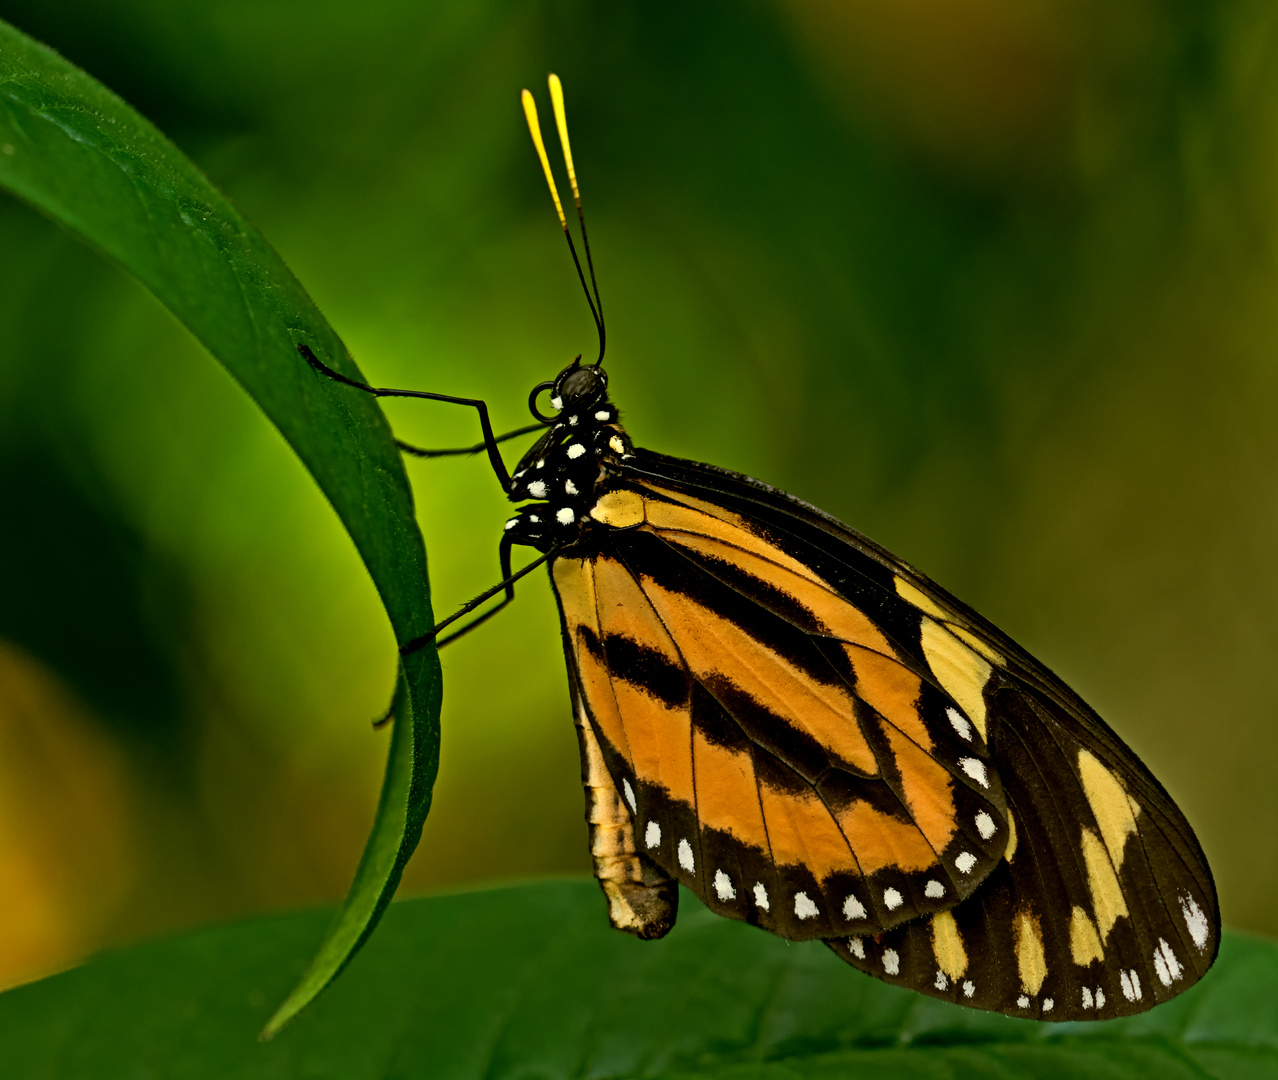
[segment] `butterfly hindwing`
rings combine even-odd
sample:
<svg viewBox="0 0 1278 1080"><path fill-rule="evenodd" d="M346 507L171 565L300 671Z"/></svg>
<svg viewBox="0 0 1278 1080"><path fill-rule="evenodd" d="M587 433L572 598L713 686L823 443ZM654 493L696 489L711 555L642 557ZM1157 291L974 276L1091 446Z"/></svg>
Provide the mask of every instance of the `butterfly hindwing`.
<svg viewBox="0 0 1278 1080"><path fill-rule="evenodd" d="M1128 794L1124 763L1104 762L1070 734L1050 703L1010 682L993 693L993 752L1000 763L1017 840L977 893L942 916L898 927L877 938L851 937L827 942L846 961L879 977L958 1003L1049 1020L1098 1019L1138 1012L1175 995L1202 975L1213 960L1218 942L1207 912L1214 912L1215 895L1202 883L1181 825L1160 801L1144 804Z"/></svg>

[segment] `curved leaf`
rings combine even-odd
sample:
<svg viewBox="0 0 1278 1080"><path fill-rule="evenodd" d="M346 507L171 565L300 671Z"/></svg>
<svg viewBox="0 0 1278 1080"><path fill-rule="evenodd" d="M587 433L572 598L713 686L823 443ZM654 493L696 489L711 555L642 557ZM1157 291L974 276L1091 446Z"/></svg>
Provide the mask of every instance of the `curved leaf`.
<svg viewBox="0 0 1278 1080"><path fill-rule="evenodd" d="M160 299L234 376L289 442L340 516L373 578L400 642L417 637L433 624L424 549L413 515L411 492L386 421L372 398L318 377L298 356L295 345L305 340L320 357L352 377L361 377L340 340L275 251L178 149L115 95L48 49L0 22L0 183L123 265ZM374 828L349 896L312 969L272 1025L277 1028L325 986L363 943L388 902L421 832L438 763L440 674L433 649L415 651L404 664L403 703Z"/></svg>
<svg viewBox="0 0 1278 1080"><path fill-rule="evenodd" d="M374 1080L378 1078L760 1077L933 1076L1238 1078L1278 1075L1278 945L1227 935L1214 970L1186 994L1140 1017L1099 1023L1045 1024L963 1009L884 984L851 970L817 942L792 945L742 924L714 917L689 896L680 922L662 942L642 942L609 929L603 899L593 881L545 884L394 904L376 936L337 986L270 1045L252 1041L270 1003L305 957L325 914L313 912L217 929L104 957L82 968L0 996L0 1044L8 1073L25 1077L154 1076Z"/></svg>

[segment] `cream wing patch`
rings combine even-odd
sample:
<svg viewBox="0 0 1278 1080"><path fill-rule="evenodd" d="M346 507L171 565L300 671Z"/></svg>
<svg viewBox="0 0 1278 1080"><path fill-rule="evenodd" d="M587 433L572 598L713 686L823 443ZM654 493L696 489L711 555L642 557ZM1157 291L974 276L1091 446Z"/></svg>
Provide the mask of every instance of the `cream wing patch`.
<svg viewBox="0 0 1278 1080"><path fill-rule="evenodd" d="M925 615L921 619L920 635L922 648L929 667L942 687L957 703L978 730L983 740L987 740L987 714L984 696L984 690L992 671L991 663L962 642L938 622Z"/></svg>
<svg viewBox="0 0 1278 1080"><path fill-rule="evenodd" d="M1073 962L1080 967L1085 967L1095 961L1103 959L1103 951L1096 927L1082 906L1075 905L1072 909L1070 923L1070 943Z"/></svg>
<svg viewBox="0 0 1278 1080"><path fill-rule="evenodd" d="M1100 838L1091 829L1084 827L1081 831L1081 848L1100 940L1103 944L1118 918L1128 916L1128 908L1117 876L1107 850Z"/></svg>
<svg viewBox="0 0 1278 1080"><path fill-rule="evenodd" d="M1039 919L1028 911L1022 910L1017 916L1015 951L1021 988L1030 996L1037 996L1047 975L1047 966L1044 944Z"/></svg>
<svg viewBox="0 0 1278 1080"><path fill-rule="evenodd" d="M968 969L968 960L962 939L953 914L948 910L933 915L931 922L931 929L933 952L939 970L952 980L958 980Z"/></svg>
<svg viewBox="0 0 1278 1080"><path fill-rule="evenodd" d="M1116 871L1121 870L1124 859L1127 837L1138 832L1135 816L1140 806L1129 798L1121 782L1088 749L1080 748L1078 755L1078 770L1086 798L1098 825L1101 837Z"/></svg>
<svg viewBox="0 0 1278 1080"><path fill-rule="evenodd" d="M940 620L946 620L949 616L938 604L911 583L898 575L894 575L894 583L897 594L917 609Z"/></svg>

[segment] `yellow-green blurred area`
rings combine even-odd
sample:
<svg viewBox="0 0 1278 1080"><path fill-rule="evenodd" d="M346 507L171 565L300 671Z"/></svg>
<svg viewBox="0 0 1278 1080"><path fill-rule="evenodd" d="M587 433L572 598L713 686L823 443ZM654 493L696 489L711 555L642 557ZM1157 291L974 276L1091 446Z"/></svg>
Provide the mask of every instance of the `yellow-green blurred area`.
<svg viewBox="0 0 1278 1080"><path fill-rule="evenodd" d="M1058 0L700 2L286 0L2 0L0 13L118 91L189 153L283 253L375 383L487 398L500 429L527 423L527 393L595 340L523 123L517 93L562 76L609 330L611 386L637 443L747 472L799 494L877 538L982 611L1076 687L1152 767L1195 824L1217 875L1228 925L1278 932L1278 84L1278 13L1261 2L1107 4ZM350 880L374 807L388 733L371 729L393 689L395 646L371 584L335 517L279 437L216 362L132 279L25 206L4 199L0 221L0 984L38 976L101 948L214 920L340 898ZM539 573L501 617L446 650L442 761L433 810L403 887L414 892L588 869L578 767L553 601ZM441 615L494 582L505 503L483 458L409 463ZM479 437L471 410L397 401L387 407L399 436L426 446L468 445Z"/></svg>

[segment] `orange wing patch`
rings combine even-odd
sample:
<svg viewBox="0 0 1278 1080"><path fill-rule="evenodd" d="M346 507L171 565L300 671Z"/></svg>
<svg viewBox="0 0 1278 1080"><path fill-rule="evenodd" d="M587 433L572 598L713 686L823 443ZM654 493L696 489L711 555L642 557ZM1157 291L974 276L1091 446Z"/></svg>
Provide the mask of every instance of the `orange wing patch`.
<svg viewBox="0 0 1278 1080"><path fill-rule="evenodd" d="M933 749L933 740L918 710L922 687L920 679L908 669L876 652L849 645L844 648L856 675L856 693L882 717L926 751Z"/></svg>
<svg viewBox="0 0 1278 1080"><path fill-rule="evenodd" d="M643 590L679 647L695 678L704 683L719 677L729 681L780 720L808 734L852 769L868 776L880 771L874 753L854 718L851 691L821 682L742 630L738 625L677 591L668 590L652 579L643 579Z"/></svg>
<svg viewBox="0 0 1278 1080"><path fill-rule="evenodd" d="M868 875L887 869L910 872L926 870L936 865L936 853L915 825L886 814L859 799L837 813L838 822L850 845L861 871Z"/></svg>
<svg viewBox="0 0 1278 1080"><path fill-rule="evenodd" d="M589 645L600 641L593 562L579 559L558 559L553 563L552 572L566 633L578 671L582 694L602 735L617 753L622 756L633 769L633 763L620 712L612 688L612 680L603 656Z"/></svg>
<svg viewBox="0 0 1278 1080"><path fill-rule="evenodd" d="M847 840L825 805L814 792L800 794L781 790L765 783L760 785L759 790L773 858L778 865L802 866L807 868L819 882L837 873L860 873Z"/></svg>
<svg viewBox="0 0 1278 1080"><path fill-rule="evenodd" d="M952 779L947 771L904 733L890 725L884 729L901 779L907 806L915 824L935 853L944 850L958 830Z"/></svg>
<svg viewBox="0 0 1278 1080"><path fill-rule="evenodd" d="M662 700L641 683L624 677L628 669L613 655L627 642L640 643L673 666L683 667L683 663L664 626L628 571L617 561L601 558L593 565L600 631L609 660L613 695L630 752L630 761L637 775L665 790L670 796L691 806L695 805L693 773L691 709L686 697L682 704Z"/></svg>
<svg viewBox="0 0 1278 1080"><path fill-rule="evenodd" d="M719 830L763 852L768 851L768 835L760 802L754 766L750 753L715 745L699 730L694 730L691 756L696 780L696 807L699 820L704 827Z"/></svg>

